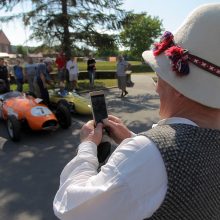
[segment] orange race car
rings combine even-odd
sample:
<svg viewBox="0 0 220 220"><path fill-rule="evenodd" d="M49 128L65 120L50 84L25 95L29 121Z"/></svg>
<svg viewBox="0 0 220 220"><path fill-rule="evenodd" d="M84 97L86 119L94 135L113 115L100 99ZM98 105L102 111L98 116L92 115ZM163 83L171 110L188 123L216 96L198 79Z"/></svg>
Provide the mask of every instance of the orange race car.
<svg viewBox="0 0 220 220"><path fill-rule="evenodd" d="M0 117L6 121L7 130L10 137L13 141L18 141L20 138L20 132L23 125L27 125L30 129L35 131L44 130L55 130L58 126L59 123L62 128L68 128L71 124L71 116L70 112L67 107L61 104L57 106L57 108L52 112L46 105L42 103L42 100L38 98L34 98L33 96L23 93L15 91L11 91L13 92L8 92L4 94L0 95Z"/></svg>

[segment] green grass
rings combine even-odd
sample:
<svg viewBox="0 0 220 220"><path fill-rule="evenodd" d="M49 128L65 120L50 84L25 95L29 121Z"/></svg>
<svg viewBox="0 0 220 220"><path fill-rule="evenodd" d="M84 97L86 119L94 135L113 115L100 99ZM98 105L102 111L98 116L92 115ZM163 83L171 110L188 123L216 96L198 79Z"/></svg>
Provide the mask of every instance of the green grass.
<svg viewBox="0 0 220 220"><path fill-rule="evenodd" d="M27 83L26 83L24 84L23 85L23 91L26 92L29 90L29 87ZM16 84L11 84L10 86L10 90L16 90L17 86Z"/></svg>
<svg viewBox="0 0 220 220"><path fill-rule="evenodd" d="M96 63L96 67L97 71L104 71L102 70L114 71L116 70L117 62L101 61L97 61ZM127 61L132 65L131 68L132 72L151 72L152 70L145 64L143 64L139 61ZM87 61L78 61L77 63L78 65L79 71L87 71ZM53 71L57 72L56 68L55 66Z"/></svg>
<svg viewBox="0 0 220 220"><path fill-rule="evenodd" d="M146 71L149 75L152 71L147 65L143 64L139 61L128 61L132 66L131 65L132 74L141 73L146 73ZM115 79L96 79L95 82L95 89L98 88L96 89L108 88L117 86L117 80ZM97 71L103 71L101 70L111 71L115 71L116 69L117 62L99 61L97 61L96 64ZM86 80L80 80L78 81L78 85L81 91L84 91L89 89L89 80L85 79ZM87 61L79 61L78 63L79 71L87 71ZM28 84L27 83L23 85L23 89L25 92L29 90ZM16 85L14 84L11 85L11 90L16 90ZM56 67L54 66L53 72L56 73L57 73Z"/></svg>
<svg viewBox="0 0 220 220"><path fill-rule="evenodd" d="M99 70L116 70L116 62L115 62L99 61L97 62L96 63L96 69ZM86 71L87 69L87 62L78 62L78 66L80 71Z"/></svg>
<svg viewBox="0 0 220 220"><path fill-rule="evenodd" d="M115 79L97 79L96 78L95 83L94 89L102 89L109 88L117 86L117 80ZM78 85L80 93L81 92L87 91L89 88L89 80L78 80ZM29 90L29 87L27 83L26 82L23 86L23 91L26 92ZM16 90L17 87L16 84L11 84L10 89L12 90ZM52 89L51 85L50 87L49 85L48 89Z"/></svg>

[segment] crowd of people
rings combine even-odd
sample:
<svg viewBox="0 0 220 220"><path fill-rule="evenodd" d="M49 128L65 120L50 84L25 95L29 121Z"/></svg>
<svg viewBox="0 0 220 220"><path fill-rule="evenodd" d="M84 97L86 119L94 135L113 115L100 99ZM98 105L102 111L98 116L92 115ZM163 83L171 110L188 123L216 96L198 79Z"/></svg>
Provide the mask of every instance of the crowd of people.
<svg viewBox="0 0 220 220"><path fill-rule="evenodd" d="M29 93L34 95L43 99L45 103L49 103L49 95L47 89L47 85L52 83L51 82L50 72L52 71L52 65L51 60L43 59L45 60L41 59L37 62L34 62L32 58L30 57L29 57L26 64L25 65L21 65L21 61L17 58L15 65L11 67L8 67L6 61L5 62L3 58L0 58L0 78L5 85L5 89L0 92L6 92L10 91L10 82L12 78L12 74L13 75L17 86L16 90L22 92L23 90L23 86L24 82L27 82L29 87Z"/></svg>
<svg viewBox="0 0 220 220"><path fill-rule="evenodd" d="M23 84L27 81L29 88L29 92L43 99L48 103L48 96L47 85L57 84L55 85L61 89L61 94L69 91L76 92L78 89L78 80L79 70L77 62L77 57L67 56L62 51L56 55L55 63L51 58L39 59L34 61L33 57L27 57L27 64L22 64L20 59L16 60L14 65L9 69L7 62L2 58L0 58L0 79L4 80L7 88L6 91L10 91L10 79L12 74L16 82L17 86L16 90L22 92L23 90ZM126 89L128 82L126 71L130 68L131 64L125 60L123 56L119 55L117 58L116 71L116 76L118 83L118 87L121 92L121 98L127 95L128 93ZM96 74L96 61L92 54L90 54L87 61L87 68L89 83L89 88L93 90ZM55 80L51 75L54 65L56 66L57 70L57 76Z"/></svg>
<svg viewBox="0 0 220 220"><path fill-rule="evenodd" d="M58 53L54 62L51 58L48 58L35 60L31 57L28 57L26 63L21 63L21 59L17 59L14 64L9 67L7 62L4 58L0 58L0 79L4 85L5 89L1 92L6 92L10 91L10 82L13 77L17 85L16 90L22 92L23 90L23 85L26 81L29 87L29 93L43 99L47 103L49 102L48 85L51 85L59 87L62 93L68 91L75 92L78 90L78 86L77 82L78 80L79 70L77 62L77 58L72 56L66 56L62 51ZM95 60L90 54L87 64L88 74L88 78L90 81L90 86L94 88L95 70ZM57 69L57 77L51 77L51 74L55 65Z"/></svg>

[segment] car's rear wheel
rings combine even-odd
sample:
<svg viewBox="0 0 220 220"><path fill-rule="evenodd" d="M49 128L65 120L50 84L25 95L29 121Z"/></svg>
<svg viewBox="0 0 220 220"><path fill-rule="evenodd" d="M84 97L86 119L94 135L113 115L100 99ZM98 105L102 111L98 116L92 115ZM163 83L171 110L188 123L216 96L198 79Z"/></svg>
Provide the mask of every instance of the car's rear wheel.
<svg viewBox="0 0 220 220"><path fill-rule="evenodd" d="M56 115L58 122L62 128L66 129L70 127L72 122L71 118L71 114L69 110L65 105L61 104L59 104L56 111Z"/></svg>
<svg viewBox="0 0 220 220"><path fill-rule="evenodd" d="M11 116L8 116L7 122L6 127L7 125L7 130L10 138L14 141L19 141L20 139L21 128L20 123L14 115L9 115Z"/></svg>
<svg viewBox="0 0 220 220"><path fill-rule="evenodd" d="M68 101L64 99L60 99L58 103L58 107L60 105L64 105L65 106L70 110L71 110L71 106L69 102Z"/></svg>
<svg viewBox="0 0 220 220"><path fill-rule="evenodd" d="M75 105L72 103L71 103L64 99L61 99L60 101L59 99L58 106L62 104L68 108L71 114L72 113L76 113L75 109Z"/></svg>

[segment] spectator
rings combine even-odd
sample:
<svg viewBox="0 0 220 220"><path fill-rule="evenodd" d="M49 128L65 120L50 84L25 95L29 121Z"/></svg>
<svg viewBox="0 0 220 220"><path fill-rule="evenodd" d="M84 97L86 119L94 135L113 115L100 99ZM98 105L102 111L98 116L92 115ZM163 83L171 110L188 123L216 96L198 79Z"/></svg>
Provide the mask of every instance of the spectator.
<svg viewBox="0 0 220 220"><path fill-rule="evenodd" d="M53 70L52 61L48 56L46 59L41 61L42 62L44 62L46 66L46 79L48 84L52 85L53 83L51 77L51 73Z"/></svg>
<svg viewBox="0 0 220 220"><path fill-rule="evenodd" d="M4 80L6 88L5 91L6 92L10 91L9 75L9 73L7 68L8 67L4 65L5 63L4 64L4 59L2 58L0 58L0 79Z"/></svg>
<svg viewBox="0 0 220 220"><path fill-rule="evenodd" d="M23 90L23 85L24 81L23 83L24 78L23 69L20 64L20 60L17 60L16 63L17 64L13 67L14 73L15 78L17 86L17 91L18 91L22 92Z"/></svg>
<svg viewBox="0 0 220 220"><path fill-rule="evenodd" d="M12 66L8 63L10 63L10 60L4 60L4 64L6 67L8 71L9 81L9 83L11 78L12 72Z"/></svg>
<svg viewBox="0 0 220 220"><path fill-rule="evenodd" d="M92 55L90 53L89 58L87 62L87 67L90 84L91 89L92 88L94 87L94 83L96 70L96 62Z"/></svg>
<svg viewBox="0 0 220 220"><path fill-rule="evenodd" d="M118 82L118 87L121 91L121 96L120 96L121 98L127 95L128 93L126 89L127 81L126 71L131 65L131 64L124 60L123 56L119 54L118 59L116 74Z"/></svg>
<svg viewBox="0 0 220 220"><path fill-rule="evenodd" d="M41 62L37 64L37 70L36 79L40 94L40 98L42 98L45 104L49 105L49 95L47 87L47 82L48 84L47 78L46 65L45 63L41 61Z"/></svg>
<svg viewBox="0 0 220 220"><path fill-rule="evenodd" d="M109 116L108 120L101 122L94 129L94 122L90 121L84 125L80 133L81 143L78 148L78 152L75 158L71 160L62 172L60 179L60 187L54 200L54 212L61 219L69 220L75 219L80 220L84 219L107 220L137 220L148 219L153 220L157 219L170 220L209 220L220 219L220 109L220 75L219 56L220 46L219 42L220 30L220 3L204 5L194 10L177 31L174 36L169 32L165 32L160 42L156 44L153 51L145 51L142 56L158 74L158 83L156 89L160 98L160 113L161 121L147 132L137 135L128 130L118 117ZM111 136L119 145L98 174L97 146L101 143L103 126L107 127Z"/></svg>
<svg viewBox="0 0 220 220"><path fill-rule="evenodd" d="M29 86L29 92L34 93L34 80L36 76L36 64L33 63L33 61L32 57L29 57L28 60L28 62L25 67L25 80L26 78Z"/></svg>
<svg viewBox="0 0 220 220"><path fill-rule="evenodd" d="M65 79L65 72L66 64L66 60L65 56L63 52L60 52L57 56L55 62L57 66L58 70L58 79L60 86L63 86Z"/></svg>
<svg viewBox="0 0 220 220"><path fill-rule="evenodd" d="M77 62L77 58L74 58L74 56L71 60L70 56L67 60L68 60L66 66L66 70L67 68L69 78L68 82L69 82L68 90L70 90L74 92L76 91L77 87L78 76L79 72Z"/></svg>
<svg viewBox="0 0 220 220"><path fill-rule="evenodd" d="M46 67L48 75L53 71L53 62L51 58L50 57L46 57L48 58L45 58L43 62L46 64Z"/></svg>

